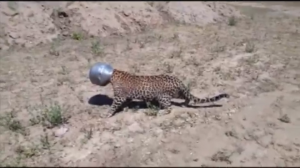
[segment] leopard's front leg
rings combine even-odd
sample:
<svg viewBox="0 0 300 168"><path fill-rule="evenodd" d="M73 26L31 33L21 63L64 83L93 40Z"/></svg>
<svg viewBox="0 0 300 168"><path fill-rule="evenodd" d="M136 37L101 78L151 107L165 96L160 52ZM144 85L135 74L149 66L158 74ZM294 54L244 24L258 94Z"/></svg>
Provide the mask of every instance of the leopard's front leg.
<svg viewBox="0 0 300 168"><path fill-rule="evenodd" d="M107 113L106 119L107 118L108 118L112 117L123 104L124 103L125 103L127 99L123 97L114 97L113 102L113 104L112 104L110 109Z"/></svg>

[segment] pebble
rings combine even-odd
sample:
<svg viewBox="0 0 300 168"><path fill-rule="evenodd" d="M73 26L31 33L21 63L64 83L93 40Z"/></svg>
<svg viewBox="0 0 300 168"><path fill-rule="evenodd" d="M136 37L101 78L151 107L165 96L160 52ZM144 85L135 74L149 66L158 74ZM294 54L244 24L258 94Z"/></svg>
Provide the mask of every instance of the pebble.
<svg viewBox="0 0 300 168"><path fill-rule="evenodd" d="M70 128L68 128L64 126L59 128L54 132L54 135L57 137L61 137L67 133L69 129Z"/></svg>

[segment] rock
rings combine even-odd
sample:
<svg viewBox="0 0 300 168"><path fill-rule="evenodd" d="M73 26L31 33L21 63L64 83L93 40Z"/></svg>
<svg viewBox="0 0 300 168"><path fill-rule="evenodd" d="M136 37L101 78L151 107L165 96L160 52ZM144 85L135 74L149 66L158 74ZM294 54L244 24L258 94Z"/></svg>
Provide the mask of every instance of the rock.
<svg viewBox="0 0 300 168"><path fill-rule="evenodd" d="M136 133L143 133L144 131L144 130L140 125L139 123L135 122L128 127L129 131Z"/></svg>
<svg viewBox="0 0 300 168"><path fill-rule="evenodd" d="M65 126L58 128L54 133L55 137L61 137L67 133L69 129L66 127Z"/></svg>
<svg viewBox="0 0 300 168"><path fill-rule="evenodd" d="M287 114L284 115L279 118L280 121L286 123L290 123L291 121L289 117L288 118Z"/></svg>

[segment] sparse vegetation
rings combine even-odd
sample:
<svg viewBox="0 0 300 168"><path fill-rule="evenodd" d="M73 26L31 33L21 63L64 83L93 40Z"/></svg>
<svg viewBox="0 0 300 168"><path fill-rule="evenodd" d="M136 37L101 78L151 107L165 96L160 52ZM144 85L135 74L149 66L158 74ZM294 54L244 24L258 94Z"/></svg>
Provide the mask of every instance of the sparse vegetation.
<svg viewBox="0 0 300 168"><path fill-rule="evenodd" d="M78 41L83 39L83 35L80 33L78 32L76 32L72 34L72 39L77 40L78 40Z"/></svg>
<svg viewBox="0 0 300 168"><path fill-rule="evenodd" d="M179 48L179 49L172 52L170 58L181 58L182 57L183 49L184 48Z"/></svg>
<svg viewBox="0 0 300 168"><path fill-rule="evenodd" d="M61 74L63 75L67 75L68 73L67 68L66 70L66 66L62 65L64 66L61 66Z"/></svg>
<svg viewBox="0 0 300 168"><path fill-rule="evenodd" d="M29 145L31 146L18 146L15 150L16 153L20 155L22 156L20 157L30 158L34 156L37 156L39 151L38 147L34 145Z"/></svg>
<svg viewBox="0 0 300 168"><path fill-rule="evenodd" d="M46 133L43 135L41 135L40 140L41 145L43 149L50 149L51 145L48 134Z"/></svg>
<svg viewBox="0 0 300 168"><path fill-rule="evenodd" d="M51 124L52 127L61 125L62 124L66 122L66 118L63 115L62 107L56 103L49 106L49 107L45 109L44 113L42 114L43 116L42 120L46 121Z"/></svg>
<svg viewBox="0 0 300 168"><path fill-rule="evenodd" d="M53 103L49 105L43 105L36 108L34 108L35 113L38 112L38 114L34 115L33 112L30 112L31 118L29 119L30 123L30 125L35 126L33 125L41 124L50 128L52 128L63 124L66 123L67 119L64 115L63 108L57 103Z"/></svg>
<svg viewBox="0 0 300 168"><path fill-rule="evenodd" d="M218 66L214 68L214 72L217 74L219 74L221 70L221 68L222 67Z"/></svg>
<svg viewBox="0 0 300 168"><path fill-rule="evenodd" d="M231 26L235 26L237 24L237 20L235 16L230 16L232 17L229 17L228 21L228 25Z"/></svg>
<svg viewBox="0 0 300 168"><path fill-rule="evenodd" d="M163 66L164 64L165 73L170 74L172 74L174 69L175 68L168 63L164 63Z"/></svg>
<svg viewBox="0 0 300 168"><path fill-rule="evenodd" d="M88 142L86 141L89 141L93 136L93 131L92 127L88 127L90 128L86 128L82 129L82 131L84 134L84 138L82 140L83 145L84 144Z"/></svg>
<svg viewBox="0 0 300 168"><path fill-rule="evenodd" d="M255 51L255 47L254 43L250 42L247 42L245 46L245 52L250 53L254 52Z"/></svg>
<svg viewBox="0 0 300 168"><path fill-rule="evenodd" d="M10 9L14 11L16 11L18 7L18 4L16 2L12 1L8 1L7 4Z"/></svg>
<svg viewBox="0 0 300 168"><path fill-rule="evenodd" d="M230 158L233 154L233 152L226 150L221 150L223 151L219 151L212 156L211 160L214 161L218 161L225 162L229 164L231 164L232 160L231 162Z"/></svg>
<svg viewBox="0 0 300 168"><path fill-rule="evenodd" d="M92 128L88 128L90 129L86 130L85 134L86 132L85 137L85 138L89 140L90 139L92 138L93 133Z"/></svg>
<svg viewBox="0 0 300 168"><path fill-rule="evenodd" d="M222 45L218 43L217 44L213 46L212 51L214 52L221 53L219 52L224 52L226 50L226 46L224 45Z"/></svg>
<svg viewBox="0 0 300 168"><path fill-rule="evenodd" d="M16 117L16 113L15 111L11 111L11 112L6 113L2 116L0 116L0 126L4 127L11 131L23 134L25 134L25 129L23 125L21 124L20 119L19 121Z"/></svg>
<svg viewBox="0 0 300 168"><path fill-rule="evenodd" d="M147 116L157 116L160 108L156 106L149 102L147 102L147 108L148 108L145 113Z"/></svg>
<svg viewBox="0 0 300 168"><path fill-rule="evenodd" d="M57 49L57 48L60 44L60 39L56 39L52 42L51 47L49 53L50 55L59 56L60 54L58 50Z"/></svg>
<svg viewBox="0 0 300 168"><path fill-rule="evenodd" d="M102 47L101 49L100 42L98 41L94 41L96 42L92 42L92 44L91 48L94 55L98 56L102 54L103 52Z"/></svg>
<svg viewBox="0 0 300 168"><path fill-rule="evenodd" d="M191 91L191 88L195 86L196 84L197 83L193 80L189 80L187 84L188 85L186 85L188 90Z"/></svg>
<svg viewBox="0 0 300 168"><path fill-rule="evenodd" d="M135 74L140 72L139 66L135 64L131 66L132 70L131 68L132 73L134 73Z"/></svg>

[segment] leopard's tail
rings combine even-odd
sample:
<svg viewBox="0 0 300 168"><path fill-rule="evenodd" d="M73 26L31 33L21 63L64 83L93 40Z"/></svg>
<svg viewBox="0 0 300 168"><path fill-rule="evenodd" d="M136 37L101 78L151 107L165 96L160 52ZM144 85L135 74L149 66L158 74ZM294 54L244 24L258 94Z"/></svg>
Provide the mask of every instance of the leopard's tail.
<svg viewBox="0 0 300 168"><path fill-rule="evenodd" d="M225 93L220 94L213 97L202 98L198 98L194 96L186 89L187 90L183 91L183 95L185 99L189 101L193 101L195 103L205 103L214 102L219 100L223 98L228 98L230 97L229 94Z"/></svg>
<svg viewBox="0 0 300 168"><path fill-rule="evenodd" d="M202 98L198 98L194 96L193 95L193 99L192 100L196 103L205 103L214 102L219 100L223 98L229 98L229 95L225 93L223 93L218 95L217 95L213 97Z"/></svg>

